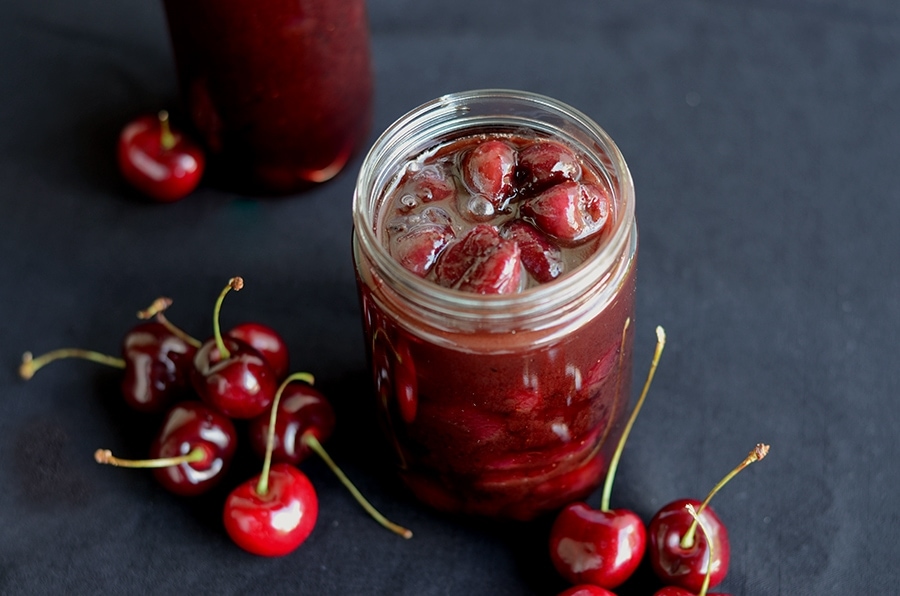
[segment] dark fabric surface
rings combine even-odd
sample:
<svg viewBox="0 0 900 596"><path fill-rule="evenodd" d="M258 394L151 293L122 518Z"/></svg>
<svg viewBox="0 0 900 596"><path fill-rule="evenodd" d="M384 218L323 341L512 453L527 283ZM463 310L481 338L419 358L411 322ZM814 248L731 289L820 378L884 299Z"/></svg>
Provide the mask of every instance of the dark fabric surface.
<svg viewBox="0 0 900 596"><path fill-rule="evenodd" d="M361 155L335 181L298 196L262 201L204 187L178 205L152 205L138 199L118 178L112 152L119 127L139 112L177 105L174 72L160 5L155 1L9 0L0 4L0 360L0 592L9 594L76 593L528 594L551 595L565 588L545 553L548 520L508 525L444 516L414 502L393 477L368 406L368 386L349 244L351 195ZM651 393L625 452L611 501L649 518L662 504L679 497L700 497L758 441L772 443L771 455L726 487L713 504L732 532L732 569L719 591L735 595L890 594L898 584L898 407L897 333L900 328L900 195L900 5L891 1L807 0L544 2L380 0L369 4L376 82L375 118L370 140L403 112L446 92L485 87L517 88L555 96L594 117L619 144L635 176L641 245L635 371L640 380L649 363L656 324L664 325L670 338ZM99 446L125 454L143 453L153 425L127 410L117 397L118 372L83 362L55 363L26 384L15 373L21 353L72 345L115 352L136 311L162 293L176 300L169 316L196 335L208 334L213 300L231 275L243 275L247 286L227 304L224 321L256 320L277 328L288 338L293 368L313 371L338 410L338 429L328 445L334 456L378 508L416 533L406 542L374 525L318 460L303 464L320 494L320 520L307 542L291 556L272 560L249 556L231 543L219 523L223 491L190 502L169 495L144 472L97 466L91 456ZM650 595L656 585L644 568L619 595ZM238 460L228 480L231 486L256 470L250 457Z"/></svg>

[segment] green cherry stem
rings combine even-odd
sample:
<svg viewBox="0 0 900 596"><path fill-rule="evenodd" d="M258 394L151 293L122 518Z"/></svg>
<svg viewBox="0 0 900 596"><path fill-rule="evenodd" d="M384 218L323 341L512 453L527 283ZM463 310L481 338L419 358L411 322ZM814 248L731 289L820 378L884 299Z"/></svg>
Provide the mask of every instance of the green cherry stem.
<svg viewBox="0 0 900 596"><path fill-rule="evenodd" d="M741 463L732 470L714 486L705 499L697 509L698 516L705 509L717 492L735 476L745 468L753 463L764 459L768 453L770 446L759 442ZM693 547L698 521L696 517L681 540L680 546L685 549Z"/></svg>
<svg viewBox="0 0 900 596"><path fill-rule="evenodd" d="M708 532L700 520L699 513L689 502L685 507L693 519L694 523L699 525L700 529L706 540L708 553L708 561L712 562L714 555L714 549L713 542ZM697 596L706 596L711 580L712 565L708 563L703 582Z"/></svg>
<svg viewBox="0 0 900 596"><path fill-rule="evenodd" d="M315 381L312 374L305 372L297 372L290 375L281 383L274 397L271 409L267 436L266 449L262 472L256 490L257 494L263 496L267 494L268 488L268 481L274 447L275 426L278 408L282 394L287 386L294 381L301 381L313 386Z"/></svg>
<svg viewBox="0 0 900 596"><path fill-rule="evenodd" d="M644 402L650 387L663 350L665 345L666 337L663 327L656 326L657 341L655 351L647 377L641 394L628 421L611 460L605 481L601 501L601 511L608 512L612 487L618 464L626 442L639 412Z"/></svg>
<svg viewBox="0 0 900 596"><path fill-rule="evenodd" d="M201 447L196 447L191 451L185 455L154 459L138 460L123 459L115 457L109 449L99 449L95 451L94 458L97 463L102 464L106 464L118 467L137 468L159 468L175 466L184 463L193 463L201 461L207 456L206 450Z"/></svg>
<svg viewBox="0 0 900 596"><path fill-rule="evenodd" d="M243 288L243 279L240 277L232 277L221 292L215 304L213 318L214 336L217 348L222 359L227 359L231 356L230 352L225 345L222 335L220 326L219 317L223 301L228 292L232 290L239 291Z"/></svg>
<svg viewBox="0 0 900 596"><path fill-rule="evenodd" d="M36 358L31 352L24 352L19 369L20 377L25 380L30 380L38 370L52 361L68 358L78 358L120 369L127 367L124 359L89 350L74 348L61 348L46 353Z"/></svg>
<svg viewBox="0 0 900 596"><path fill-rule="evenodd" d="M148 320L155 317L157 321L165 327L172 334L188 344L196 348L200 348L203 343L169 321L163 312L173 303L172 298L164 297L159 297L146 309L138 311L137 317L142 320Z"/></svg>
<svg viewBox="0 0 900 596"><path fill-rule="evenodd" d="M170 150L176 145L176 139L174 134L172 133L169 121L169 113L165 110L158 111L158 117L160 124L160 146L165 152Z"/></svg>
<svg viewBox="0 0 900 596"><path fill-rule="evenodd" d="M301 440L321 458L356 500L374 520L387 529L407 539L412 537L412 532L408 529L388 520L378 511L371 504L361 493L332 459L312 432L305 432Z"/></svg>

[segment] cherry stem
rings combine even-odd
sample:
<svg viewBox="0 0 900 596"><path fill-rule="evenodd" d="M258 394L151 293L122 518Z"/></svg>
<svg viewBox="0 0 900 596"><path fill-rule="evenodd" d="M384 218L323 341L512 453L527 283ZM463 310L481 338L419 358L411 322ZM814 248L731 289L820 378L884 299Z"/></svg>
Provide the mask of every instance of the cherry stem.
<svg viewBox="0 0 900 596"><path fill-rule="evenodd" d="M38 370L52 361L68 358L79 358L121 369L127 367L124 359L93 351L75 348L64 348L50 351L36 358L29 352L24 352L19 369L20 378L27 380L31 379Z"/></svg>
<svg viewBox="0 0 900 596"><path fill-rule="evenodd" d="M315 435L312 432L308 431L302 435L302 441L314 451L317 455L323 459L326 464L356 500L369 514L374 520L387 529L407 539L412 537L412 532L408 529L388 520L378 511L371 504L361 493L331 458L328 454Z"/></svg>
<svg viewBox="0 0 900 596"><path fill-rule="evenodd" d="M201 461L206 457L206 451L203 447L197 446L192 449L189 453L183 455L163 458L140 460L121 459L114 456L110 450L106 449L99 449L94 453L94 458L97 463L130 468L159 468L170 467L186 463L193 463Z"/></svg>
<svg viewBox="0 0 900 596"><path fill-rule="evenodd" d="M657 341L655 351L642 392L628 420L622 435L610 462L601 498L601 511L608 512L612 487L617 468L626 442L639 412L646 398L662 353L665 346L666 336L663 327L656 326ZM625 332L623 329L623 338Z"/></svg>
<svg viewBox="0 0 900 596"><path fill-rule="evenodd" d="M256 490L258 495L263 496L267 494L268 488L268 481L274 447L275 427L279 403L282 395L285 389L291 382L298 381L302 381L310 385L314 385L314 376L306 372L298 372L290 375L281 383L274 397L271 409L263 467Z"/></svg>
<svg viewBox="0 0 900 596"><path fill-rule="evenodd" d="M169 321L163 313L173 302L171 298L165 297L159 297L147 308L138 312L137 317L142 320L146 320L154 318L175 336L181 339L190 345L196 348L201 347L202 343Z"/></svg>
<svg viewBox="0 0 900 596"><path fill-rule="evenodd" d="M173 133L172 133L169 121L169 114L167 110L162 110L158 113L158 117L160 125L160 146L165 151L171 150L176 145L176 139Z"/></svg>
<svg viewBox="0 0 900 596"><path fill-rule="evenodd" d="M693 519L695 524L698 524L703 535L707 543L708 559L706 571L703 582L697 596L706 596L711 580L712 564L714 553L714 549L713 542L710 535L700 519L698 511L694 507L689 503L684 506Z"/></svg>
<svg viewBox="0 0 900 596"><path fill-rule="evenodd" d="M222 359L228 359L232 355L225 345L222 335L219 320L220 311L225 297L230 290L240 291L243 286L243 279L240 277L232 277L221 292L215 304L213 317L214 335L216 345Z"/></svg>
<svg viewBox="0 0 900 596"><path fill-rule="evenodd" d="M736 475L752 463L762 460L768 453L770 445L759 443L754 448L743 461L714 486L697 510L698 515L705 509L715 494ZM688 549L693 546L698 522L696 517L682 538L680 544L681 548Z"/></svg>

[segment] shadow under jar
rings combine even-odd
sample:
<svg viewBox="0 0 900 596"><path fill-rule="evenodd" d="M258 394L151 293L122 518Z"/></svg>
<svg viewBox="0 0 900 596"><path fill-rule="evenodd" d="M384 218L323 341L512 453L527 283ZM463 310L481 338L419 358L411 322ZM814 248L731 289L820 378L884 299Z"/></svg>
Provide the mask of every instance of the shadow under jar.
<svg viewBox="0 0 900 596"><path fill-rule="evenodd" d="M637 239L632 178L617 146L601 128L580 112L551 98L519 91L482 90L450 94L418 107L391 125L375 143L361 167L355 194L353 247L369 362L371 366L380 421L393 448L402 479L419 499L441 510L526 520L588 495L599 485L626 412L630 393ZM605 190L609 208L603 229L586 240L550 238L559 252L557 276L542 281L518 260L514 285L499 294L461 290L463 283L447 284L440 271L454 266L444 262L475 227L491 227L524 256L528 241L511 233L512 226L549 227L536 213L536 197L548 189L534 186L525 164L529 146L551 141L570 149L578 168L565 169L561 184L583 184ZM484 186L473 178L472 156L497 139L513 152L512 181L496 208L480 209ZM422 225L444 230L424 266L410 265L397 234L419 233Z"/></svg>
<svg viewBox="0 0 900 596"><path fill-rule="evenodd" d="M231 190L263 194L282 194L297 191L331 179L339 172L367 136L371 122L372 79L368 24L364 0L312 0L301 2L294 0L163 0L182 94L192 123L207 148L214 183L227 186Z"/></svg>

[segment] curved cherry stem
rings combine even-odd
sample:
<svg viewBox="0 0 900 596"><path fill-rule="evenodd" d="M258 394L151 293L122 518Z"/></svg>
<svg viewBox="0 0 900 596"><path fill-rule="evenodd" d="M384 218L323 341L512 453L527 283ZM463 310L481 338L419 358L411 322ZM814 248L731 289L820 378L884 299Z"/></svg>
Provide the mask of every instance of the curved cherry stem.
<svg viewBox="0 0 900 596"><path fill-rule="evenodd" d="M737 474L752 463L762 460L768 453L770 445L759 443L754 448L743 461L714 486L705 499L697 509L698 516L705 509L715 494ZM682 548L687 549L693 547L698 521L696 517L682 538L680 544Z"/></svg>
<svg viewBox="0 0 900 596"><path fill-rule="evenodd" d="M356 500L379 524L404 538L408 539L412 537L412 532L408 529L388 520L378 511L371 504L361 493L331 458L318 440L312 432L307 431L302 437L303 443L312 449L317 455L323 459L326 464Z"/></svg>
<svg viewBox="0 0 900 596"><path fill-rule="evenodd" d="M625 443L648 393L663 350L665 346L666 336L663 327L656 326L657 341L655 351L647 377L644 384L642 392L626 425L609 465L601 499L601 511L608 512L612 487L617 468Z"/></svg>
<svg viewBox="0 0 900 596"><path fill-rule="evenodd" d="M173 302L171 298L165 297L159 297L147 308L138 312L137 317L142 320L148 320L155 317L157 321L165 327L171 333L193 347L200 348L203 343L169 321L164 313Z"/></svg>
<svg viewBox="0 0 900 596"><path fill-rule="evenodd" d="M689 503L684 506L693 519L694 523L699 525L701 531L705 538L707 543L708 559L707 567L703 582L697 596L706 596L711 581L712 565L714 554L714 549L710 534L700 520L699 512Z"/></svg>
<svg viewBox="0 0 900 596"><path fill-rule="evenodd" d="M135 460L116 458L109 449L99 449L95 451L94 458L97 463L112 465L117 467L140 468L159 468L170 467L186 463L195 463L203 460L207 455L205 449L198 446L188 453L180 456L175 456L164 458L141 460Z"/></svg>
<svg viewBox="0 0 900 596"><path fill-rule="evenodd" d="M217 348L221 358L225 359L230 358L230 352L225 345L222 335L220 326L219 317L223 301L228 292L232 290L239 291L243 288L243 279L240 277L232 277L221 292L215 304L213 318L214 336Z"/></svg>
<svg viewBox="0 0 900 596"><path fill-rule="evenodd" d="M268 490L268 482L271 465L272 455L274 448L275 426L278 408L281 397L285 389L291 382L298 381L302 381L310 385L314 385L314 376L306 372L298 372L290 375L281 383L274 397L271 408L263 468L257 485L256 492L261 496L266 494Z"/></svg>
<svg viewBox="0 0 900 596"><path fill-rule="evenodd" d="M169 121L169 114L167 110L162 110L158 112L158 117L160 125L160 146L165 151L171 150L176 145L176 139L174 134L172 133Z"/></svg>
<svg viewBox="0 0 900 596"><path fill-rule="evenodd" d="M19 368L19 373L21 378L26 380L31 379L38 370L52 361L69 358L77 358L86 360L116 368L123 369L127 366L124 359L89 350L74 348L64 348L51 351L35 358L31 352L24 352Z"/></svg>

